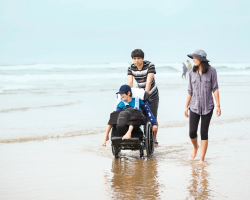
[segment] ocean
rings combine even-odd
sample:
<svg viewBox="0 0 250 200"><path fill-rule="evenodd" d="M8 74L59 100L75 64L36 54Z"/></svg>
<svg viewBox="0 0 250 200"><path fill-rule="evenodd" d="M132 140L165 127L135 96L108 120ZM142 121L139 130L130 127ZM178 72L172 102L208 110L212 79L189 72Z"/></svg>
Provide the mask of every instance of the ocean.
<svg viewBox="0 0 250 200"><path fill-rule="evenodd" d="M75 65L51 64L40 64L0 66L0 170L0 199L80 199L84 198L89 199L246 199L250 198L248 190L250 186L249 154L250 128L250 63L210 63L217 70L222 114L220 118L213 115L209 132L209 145L206 158L207 164L203 166L199 165L199 152L194 162L189 158L192 151L192 147L188 133L188 119L184 117L184 109L187 93L188 79L182 79L182 63L155 63L156 69L155 80L159 90L160 101L158 114L159 128L158 136L159 146L155 151L155 155L151 158L140 159L138 152L133 151L123 152L121 159L115 160L112 155L109 141L106 147L100 147L110 113L116 108L116 93L122 85L127 83L127 68L132 63L105 63L107 64Z"/></svg>

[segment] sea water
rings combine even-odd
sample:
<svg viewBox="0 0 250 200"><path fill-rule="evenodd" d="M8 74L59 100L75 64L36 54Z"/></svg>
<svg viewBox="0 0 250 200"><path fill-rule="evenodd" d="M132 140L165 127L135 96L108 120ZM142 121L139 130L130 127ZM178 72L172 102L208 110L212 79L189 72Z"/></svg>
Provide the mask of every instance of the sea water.
<svg viewBox="0 0 250 200"><path fill-rule="evenodd" d="M209 132L209 145L204 165L199 165L200 150L195 160L190 159L192 148L188 131L188 119L183 116L187 93L188 79L182 79L182 63L155 63L156 69L155 79L159 90L160 99L158 115L159 127L158 137L159 146L152 157L140 159L138 151L123 151L120 159L113 159L109 140L105 148L101 144L110 113L116 108L116 93L122 84L127 84L127 69L130 63L110 63L112 64L80 65L54 65L42 64L11 66L0 66L0 199L151 199L249 199L250 175L249 167L250 115L249 103L250 99L250 63L210 63L217 71L222 114L219 118L214 111Z"/></svg>
<svg viewBox="0 0 250 200"><path fill-rule="evenodd" d="M130 63L114 63L110 64L74 65L56 65L42 64L11 66L0 66L0 95L1 99L0 110L0 119L1 123L0 136L0 141L22 140L45 139L52 137L60 137L75 136L85 134L98 133L106 124L110 114L115 108L116 93L120 86L127 83L127 69ZM160 125L165 126L177 125L184 122L183 113L186 98L188 81L181 78L182 70L182 65L179 63L166 63L162 64L156 64L156 69L155 80L159 89L160 99L159 118ZM228 109L233 110L238 109L234 112L228 112L227 118L237 118L249 116L244 106L240 106L235 97L239 91L240 85L245 87L240 89L249 94L250 74L250 64L246 63L216 63L211 66L216 68L218 75L219 87L223 87L222 95L228 92L232 93L230 98L235 98L235 105L227 105L227 108L222 103L222 113L227 112ZM134 80L134 87L138 86ZM227 104L225 99L221 100ZM175 101L171 101L174 97Z"/></svg>

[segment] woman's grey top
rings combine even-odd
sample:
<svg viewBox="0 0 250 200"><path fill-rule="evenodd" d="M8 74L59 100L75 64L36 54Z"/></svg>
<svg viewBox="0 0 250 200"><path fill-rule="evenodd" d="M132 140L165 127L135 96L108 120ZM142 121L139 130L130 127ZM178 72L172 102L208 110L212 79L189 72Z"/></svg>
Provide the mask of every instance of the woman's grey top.
<svg viewBox="0 0 250 200"><path fill-rule="evenodd" d="M192 69L189 74L189 79L188 92L192 97L189 104L189 108L191 111L200 115L205 115L209 113L214 107L214 102L212 94L212 92L214 93L218 88L217 73L214 67L209 66L207 73L199 75L198 69L195 73Z"/></svg>

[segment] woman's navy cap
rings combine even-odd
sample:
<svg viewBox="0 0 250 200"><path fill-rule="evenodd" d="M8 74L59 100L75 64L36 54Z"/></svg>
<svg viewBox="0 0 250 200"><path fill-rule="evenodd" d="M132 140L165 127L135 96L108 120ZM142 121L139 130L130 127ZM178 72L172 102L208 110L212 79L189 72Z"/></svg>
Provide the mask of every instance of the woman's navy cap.
<svg viewBox="0 0 250 200"><path fill-rule="evenodd" d="M128 85L123 85L119 88L121 89L115 94L123 94L129 91L131 92L131 87Z"/></svg>

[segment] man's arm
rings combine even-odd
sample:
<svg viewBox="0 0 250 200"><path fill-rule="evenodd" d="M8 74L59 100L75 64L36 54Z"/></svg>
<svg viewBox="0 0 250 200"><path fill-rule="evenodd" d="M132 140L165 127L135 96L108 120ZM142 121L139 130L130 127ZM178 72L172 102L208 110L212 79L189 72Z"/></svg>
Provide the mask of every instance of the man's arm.
<svg viewBox="0 0 250 200"><path fill-rule="evenodd" d="M151 83L152 83L154 77L154 73L150 73L147 75L146 88L145 86L145 91L149 93L151 87Z"/></svg>
<svg viewBox="0 0 250 200"><path fill-rule="evenodd" d="M132 89L133 85L133 75L128 75L127 78L127 82L128 84Z"/></svg>

